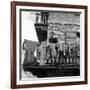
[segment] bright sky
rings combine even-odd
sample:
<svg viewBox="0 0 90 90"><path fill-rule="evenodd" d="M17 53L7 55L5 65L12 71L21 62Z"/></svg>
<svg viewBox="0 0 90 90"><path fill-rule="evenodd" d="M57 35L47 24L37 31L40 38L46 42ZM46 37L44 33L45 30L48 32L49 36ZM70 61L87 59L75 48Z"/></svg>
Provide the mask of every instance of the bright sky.
<svg viewBox="0 0 90 90"><path fill-rule="evenodd" d="M36 33L34 24L35 22L35 18L36 18L35 14L31 14L36 12L27 11L23 11L22 14L22 43L24 39L26 39L34 41L38 41L38 39Z"/></svg>

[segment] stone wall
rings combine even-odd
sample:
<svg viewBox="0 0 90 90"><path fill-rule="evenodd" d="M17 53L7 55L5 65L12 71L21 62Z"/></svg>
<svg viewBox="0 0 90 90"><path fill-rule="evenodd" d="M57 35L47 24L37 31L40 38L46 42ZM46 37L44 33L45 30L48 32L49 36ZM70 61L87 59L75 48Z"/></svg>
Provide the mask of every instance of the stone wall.
<svg viewBox="0 0 90 90"><path fill-rule="evenodd" d="M77 14L73 12L49 12L48 22L52 22L64 24L74 24L79 25L80 23L80 17L79 13Z"/></svg>
<svg viewBox="0 0 90 90"><path fill-rule="evenodd" d="M48 23L48 38L49 36L49 32L50 34L53 30L56 34L54 35L58 34L60 38L63 38L61 39L62 41L64 37L65 39L69 39L68 40L64 40L67 44L67 42L70 44L75 43L77 39L77 32L81 33L80 32L80 13L78 12L79 13L75 12L49 12Z"/></svg>

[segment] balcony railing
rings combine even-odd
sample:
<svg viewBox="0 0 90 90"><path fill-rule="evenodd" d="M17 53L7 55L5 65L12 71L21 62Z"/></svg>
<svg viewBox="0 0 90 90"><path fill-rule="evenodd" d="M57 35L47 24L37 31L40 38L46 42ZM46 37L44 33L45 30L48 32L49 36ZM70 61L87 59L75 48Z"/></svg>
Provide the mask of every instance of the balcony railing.
<svg viewBox="0 0 90 90"><path fill-rule="evenodd" d="M36 22L34 23L39 24L47 24L48 22L48 14L45 14L45 11L43 14L41 11L41 14L36 14Z"/></svg>

